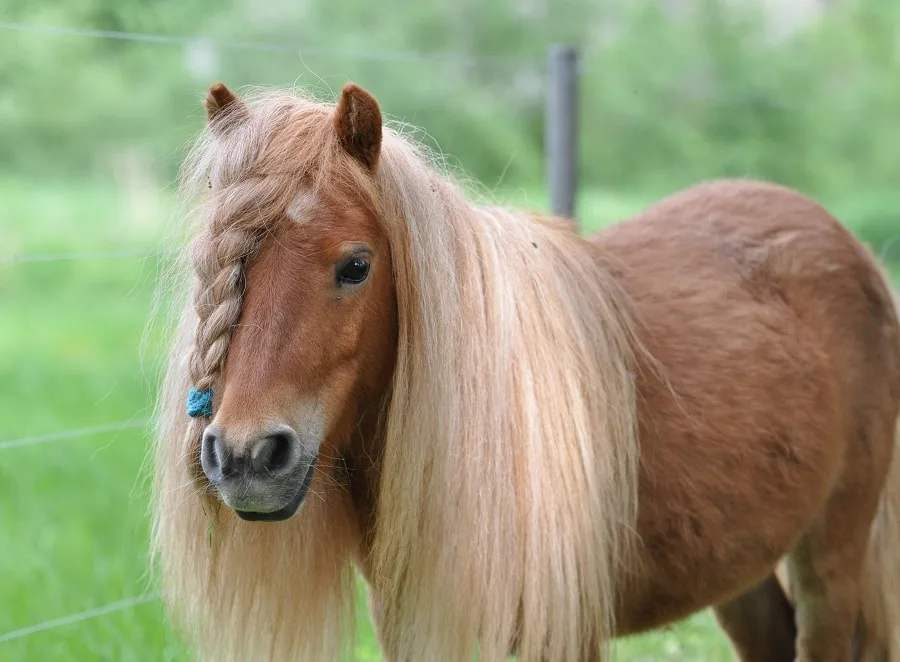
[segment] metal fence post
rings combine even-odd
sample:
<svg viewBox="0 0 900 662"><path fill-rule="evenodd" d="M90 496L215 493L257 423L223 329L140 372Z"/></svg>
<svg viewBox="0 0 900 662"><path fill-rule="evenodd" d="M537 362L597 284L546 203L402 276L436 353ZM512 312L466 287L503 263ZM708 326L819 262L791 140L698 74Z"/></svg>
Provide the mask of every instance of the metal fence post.
<svg viewBox="0 0 900 662"><path fill-rule="evenodd" d="M578 120L578 53L575 48L563 45L550 46L548 54L548 85L546 102L545 127L546 176L548 180L551 209L553 214L574 219L576 198L578 153L577 146Z"/></svg>

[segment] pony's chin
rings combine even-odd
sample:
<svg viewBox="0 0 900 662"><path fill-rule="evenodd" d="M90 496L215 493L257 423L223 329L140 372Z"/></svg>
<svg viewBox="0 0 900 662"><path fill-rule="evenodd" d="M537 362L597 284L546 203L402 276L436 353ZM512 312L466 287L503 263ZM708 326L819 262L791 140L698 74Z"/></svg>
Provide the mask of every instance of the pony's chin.
<svg viewBox="0 0 900 662"><path fill-rule="evenodd" d="M235 509L235 513L242 519L246 521L257 522L278 522L290 519L297 513L305 500L310 487L316 466L315 458L310 464L297 492L290 502L281 508L273 511L267 512L243 511Z"/></svg>

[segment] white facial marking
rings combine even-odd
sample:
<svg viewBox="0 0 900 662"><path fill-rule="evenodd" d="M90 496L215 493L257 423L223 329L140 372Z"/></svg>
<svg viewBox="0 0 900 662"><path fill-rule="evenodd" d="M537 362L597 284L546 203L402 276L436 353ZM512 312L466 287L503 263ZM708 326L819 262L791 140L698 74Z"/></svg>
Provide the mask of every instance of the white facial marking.
<svg viewBox="0 0 900 662"><path fill-rule="evenodd" d="M286 209L286 215L293 221L299 224L304 224L310 222L314 217L314 211L318 203L316 196L312 191L307 189L301 191L294 200L290 203Z"/></svg>

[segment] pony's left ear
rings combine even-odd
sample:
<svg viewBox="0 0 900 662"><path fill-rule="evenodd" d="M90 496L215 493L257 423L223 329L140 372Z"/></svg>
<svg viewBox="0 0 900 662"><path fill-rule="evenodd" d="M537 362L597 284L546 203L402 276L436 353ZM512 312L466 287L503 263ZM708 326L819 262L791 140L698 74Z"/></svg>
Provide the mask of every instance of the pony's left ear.
<svg viewBox="0 0 900 662"><path fill-rule="evenodd" d="M373 172L376 168L380 152L382 139L382 116L378 103L372 95L357 85L350 83L344 86L334 116L334 123L340 143L348 153Z"/></svg>
<svg viewBox="0 0 900 662"><path fill-rule="evenodd" d="M242 100L237 97L224 83L218 82L209 89L204 104L208 124L220 132L226 131L231 127L245 119L247 115L247 108Z"/></svg>

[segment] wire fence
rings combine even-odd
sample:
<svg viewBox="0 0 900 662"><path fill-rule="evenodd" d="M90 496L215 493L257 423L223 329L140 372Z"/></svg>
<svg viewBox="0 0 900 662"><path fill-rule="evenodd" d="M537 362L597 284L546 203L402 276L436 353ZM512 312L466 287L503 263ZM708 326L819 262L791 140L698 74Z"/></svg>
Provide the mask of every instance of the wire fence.
<svg viewBox="0 0 900 662"><path fill-rule="evenodd" d="M149 417L135 420L116 422L37 435L8 440L0 442L0 451L58 441L82 438L109 432L115 432L145 427L150 421Z"/></svg>
<svg viewBox="0 0 900 662"><path fill-rule="evenodd" d="M0 645L38 633L78 623L128 609L157 600L161 596L157 591L128 598L90 609L37 623L0 634ZM0 452L29 446L82 438L110 432L117 432L145 427L151 421L148 417L129 421L123 421L32 436L0 441Z"/></svg>
<svg viewBox="0 0 900 662"><path fill-rule="evenodd" d="M0 255L0 264L18 264L71 261L115 259L124 259L137 257L146 258L162 255L162 251L149 251L144 248L134 248L117 250L56 253L29 253L6 255Z"/></svg>
<svg viewBox="0 0 900 662"><path fill-rule="evenodd" d="M81 622L128 609L160 599L160 594L156 592L132 597L80 612L68 615L64 617L53 619L8 632L0 635L0 644L19 639L41 632Z"/></svg>
<svg viewBox="0 0 900 662"><path fill-rule="evenodd" d="M0 29L12 31L54 35L130 41L184 46L202 44L233 50L253 51L263 53L281 53L349 57L354 59L402 62L418 61L425 62L451 62L467 64L476 63L513 66L538 65L543 62L539 59L516 56L489 54L472 54L457 52L438 52L375 50L366 49L356 50L326 48L318 46L302 46L298 44L269 43L235 40L223 40L201 36L182 36L148 33L87 29L46 25L39 25L0 21Z"/></svg>
<svg viewBox="0 0 900 662"><path fill-rule="evenodd" d="M530 67L542 65L540 59L490 54L474 54L455 52L426 52L379 50L342 50L283 43L268 43L217 39L204 36L186 36L94 29L0 21L0 31L34 34L48 36L111 40L181 46L188 46L200 43L226 49L267 53L310 54L392 62L478 63L508 67ZM149 592L12 630L0 634L0 644L5 644L44 632L85 622L154 602L160 598L159 592ZM63 252L25 252L0 255L0 265L10 269L23 265L110 260L144 259L159 256L163 252L141 247L128 247L118 249ZM0 440L0 452L12 452L20 449L57 443L143 428L150 424L150 418L135 417L130 419L100 423L93 425Z"/></svg>

